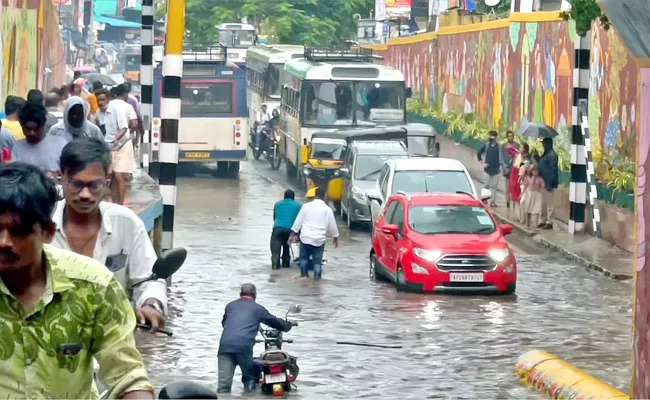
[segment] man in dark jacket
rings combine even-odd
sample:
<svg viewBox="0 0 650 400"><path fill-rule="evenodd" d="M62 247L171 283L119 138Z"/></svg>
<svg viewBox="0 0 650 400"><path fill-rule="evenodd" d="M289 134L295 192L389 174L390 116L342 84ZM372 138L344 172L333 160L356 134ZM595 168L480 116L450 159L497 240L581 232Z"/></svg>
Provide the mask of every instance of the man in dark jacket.
<svg viewBox="0 0 650 400"><path fill-rule="evenodd" d="M489 189L492 193L492 200L490 205L495 208L496 204L495 201L499 178L501 171L501 165L502 161L501 156L501 148L497 140L499 134L495 131L490 131L489 134L490 138L488 143L478 152L477 156L479 161L483 161L481 156L485 155L484 170L486 173L486 181L483 188Z"/></svg>
<svg viewBox="0 0 650 400"><path fill-rule="evenodd" d="M231 391L232 382L236 366L239 366L242 372L242 381L246 392L254 390L256 381L253 353L253 349L260 322L272 328L287 332L298 323L285 321L272 315L263 307L256 303L256 287L252 284L248 283L241 286L240 299L227 304L222 322L223 329L218 352L218 393L227 393Z"/></svg>
<svg viewBox="0 0 650 400"><path fill-rule="evenodd" d="M544 138L543 141L544 153L538 163L539 172L544 181L546 190L544 198L544 206L538 227L545 229L552 229L553 225L554 207L554 192L557 188L559 184L559 174L558 157L553 148L553 142L552 138Z"/></svg>

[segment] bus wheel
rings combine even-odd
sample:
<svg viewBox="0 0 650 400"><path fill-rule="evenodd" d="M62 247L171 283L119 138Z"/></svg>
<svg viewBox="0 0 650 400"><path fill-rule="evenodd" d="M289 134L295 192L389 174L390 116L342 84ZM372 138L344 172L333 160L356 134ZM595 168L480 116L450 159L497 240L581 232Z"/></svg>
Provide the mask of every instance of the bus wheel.
<svg viewBox="0 0 650 400"><path fill-rule="evenodd" d="M216 172L217 176L225 176L228 170L228 162L226 161L220 161L218 162L217 163L217 170Z"/></svg>
<svg viewBox="0 0 650 400"><path fill-rule="evenodd" d="M232 161L228 163L228 169L229 175L233 177L237 177L239 174L240 168L240 164L241 163Z"/></svg>

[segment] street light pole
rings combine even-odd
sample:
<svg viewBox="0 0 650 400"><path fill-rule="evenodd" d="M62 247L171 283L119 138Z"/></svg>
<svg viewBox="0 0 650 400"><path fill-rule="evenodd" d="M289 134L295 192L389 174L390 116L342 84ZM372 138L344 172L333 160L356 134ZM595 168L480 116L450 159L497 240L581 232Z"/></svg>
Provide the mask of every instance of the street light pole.
<svg viewBox="0 0 650 400"><path fill-rule="evenodd" d="M165 56L163 62L163 91L161 103L161 140L159 154L159 186L163 201L162 234L162 250L172 249L173 241L174 216L177 192L176 183L179 151L178 138L179 122L181 111L181 80L183 72L183 45L185 30L185 0L168 0L165 49Z"/></svg>

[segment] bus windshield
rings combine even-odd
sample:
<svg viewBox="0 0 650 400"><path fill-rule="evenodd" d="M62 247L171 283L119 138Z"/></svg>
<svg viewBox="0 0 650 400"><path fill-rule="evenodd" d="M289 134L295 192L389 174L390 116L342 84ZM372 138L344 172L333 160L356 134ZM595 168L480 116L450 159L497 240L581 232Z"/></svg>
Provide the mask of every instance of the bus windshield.
<svg viewBox="0 0 650 400"><path fill-rule="evenodd" d="M254 45L254 32L250 31L242 30L221 30L219 33L219 42L223 44L228 47L248 47Z"/></svg>
<svg viewBox="0 0 650 400"><path fill-rule="evenodd" d="M208 117L214 114L232 114L232 83L220 83L181 81L181 117Z"/></svg>
<svg viewBox="0 0 650 400"><path fill-rule="evenodd" d="M304 107L303 121L307 125L318 125L322 126L335 125L370 125L390 123L400 123L404 121L404 109L405 103L403 82L375 82L363 81L359 82L347 81L305 81L303 85Z"/></svg>

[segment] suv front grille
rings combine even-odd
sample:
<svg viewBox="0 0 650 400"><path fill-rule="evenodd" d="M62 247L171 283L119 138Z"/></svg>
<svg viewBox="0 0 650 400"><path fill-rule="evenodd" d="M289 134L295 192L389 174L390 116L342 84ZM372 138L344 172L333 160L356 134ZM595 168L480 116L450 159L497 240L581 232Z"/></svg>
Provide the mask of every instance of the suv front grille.
<svg viewBox="0 0 650 400"><path fill-rule="evenodd" d="M496 266L496 262L487 255L483 254L473 254L469 255L444 255L436 264L439 269L445 271L462 271L466 270L473 271L486 271L493 270Z"/></svg>

